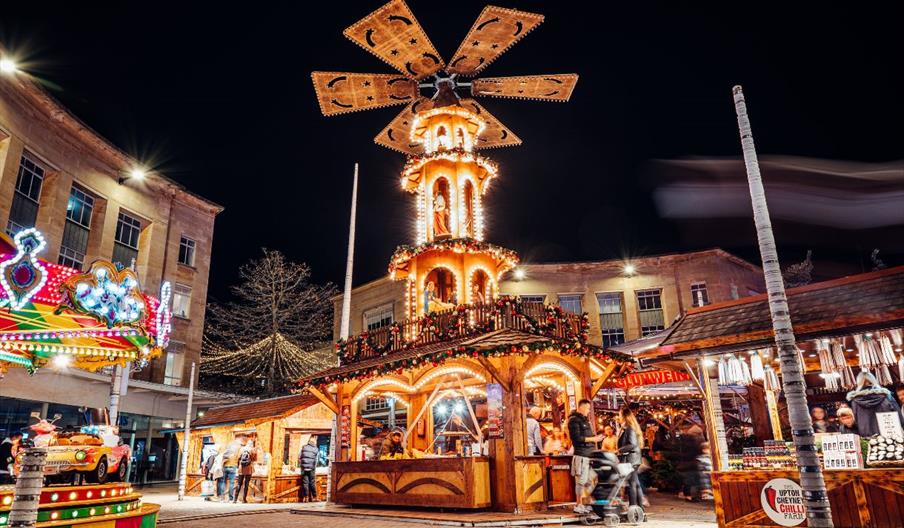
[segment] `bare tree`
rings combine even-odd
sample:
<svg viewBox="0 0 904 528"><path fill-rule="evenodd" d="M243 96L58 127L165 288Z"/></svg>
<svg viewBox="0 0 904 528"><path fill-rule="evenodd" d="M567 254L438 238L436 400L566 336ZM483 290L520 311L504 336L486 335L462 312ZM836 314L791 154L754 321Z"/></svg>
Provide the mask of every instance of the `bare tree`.
<svg viewBox="0 0 904 528"><path fill-rule="evenodd" d="M333 364L336 358L329 344L332 333L332 306L330 298L338 292L333 284L318 285L310 283L310 268L305 264L288 261L280 251L263 249L263 257L251 260L240 268L240 283L230 289L237 301L222 304L214 303L209 304L201 371L210 378L233 378L239 390L272 394L285 390L301 376L314 373Z"/></svg>
<svg viewBox="0 0 904 528"><path fill-rule="evenodd" d="M784 284L788 288L792 288L807 285L812 282L812 272L814 267L812 260L812 251L808 250L804 261L794 264L788 266L783 273Z"/></svg>
<svg viewBox="0 0 904 528"><path fill-rule="evenodd" d="M785 393L799 469L800 482L807 509L808 526L832 528L833 524L829 501L821 468L816 449L814 433L806 399L806 383L793 329L766 198L744 97L741 86L734 86L733 94L757 233L776 343L779 353L783 389Z"/></svg>

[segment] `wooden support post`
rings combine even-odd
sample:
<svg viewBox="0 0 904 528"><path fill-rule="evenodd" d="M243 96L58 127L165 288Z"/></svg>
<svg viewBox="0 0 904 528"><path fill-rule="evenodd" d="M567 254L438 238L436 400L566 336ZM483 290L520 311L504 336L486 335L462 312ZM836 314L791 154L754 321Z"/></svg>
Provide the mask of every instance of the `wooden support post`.
<svg viewBox="0 0 904 528"><path fill-rule="evenodd" d="M783 438L780 417L778 409L777 396L775 391L765 389L766 402L774 440L783 440Z"/></svg>
<svg viewBox="0 0 904 528"><path fill-rule="evenodd" d="M716 381L708 376L703 357L698 361L700 382L704 391L704 412L713 461L713 467L715 471L727 470L728 452L727 442L718 385Z"/></svg>

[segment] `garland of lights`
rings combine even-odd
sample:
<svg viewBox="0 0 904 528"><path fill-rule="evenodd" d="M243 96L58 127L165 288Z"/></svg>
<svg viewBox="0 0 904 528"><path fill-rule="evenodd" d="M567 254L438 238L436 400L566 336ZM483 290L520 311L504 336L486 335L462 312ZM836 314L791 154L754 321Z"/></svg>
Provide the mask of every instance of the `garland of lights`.
<svg viewBox="0 0 904 528"><path fill-rule="evenodd" d="M428 162L439 160L455 162L474 163L486 171L486 177L480 180L481 184L477 190L482 196L488 188L490 181L498 175L498 165L490 159L475 153L470 152L463 148L457 147L451 149L409 156L403 169L400 181L403 188L414 193L418 188L408 184L412 183L412 176L419 172Z"/></svg>
<svg viewBox="0 0 904 528"><path fill-rule="evenodd" d="M519 258L516 252L490 243L469 238L457 238L434 241L416 246L402 245L397 248L390 259L389 274L394 277L397 270L412 259L425 252L446 250L458 253L491 253L494 258L504 261L506 267L511 268L519 264Z"/></svg>
<svg viewBox="0 0 904 528"><path fill-rule="evenodd" d="M32 297L42 289L48 278L47 270L39 261L35 255L46 247L46 242L42 234L35 227L19 231L13 239L18 252L15 256L0 263L0 282L7 298L0 300L0 306L9 306L10 310L18 311L31 301Z"/></svg>
<svg viewBox="0 0 904 528"><path fill-rule="evenodd" d="M564 356L585 357L601 360L608 359L621 362L630 362L634 359L628 355L610 351L604 352L600 347L578 343L566 346L555 340L547 340L523 345L502 345L495 347L482 349L471 347L460 346L429 354L386 362L376 366L364 367L338 375L329 375L312 378L303 383L305 387L326 385L337 381L344 383L354 379L359 380L390 374L400 374L407 369L430 365L437 367L451 359L460 358L484 358L536 354L551 351Z"/></svg>
<svg viewBox="0 0 904 528"><path fill-rule="evenodd" d="M507 296L496 300L493 305L494 310L481 326L472 324L468 322L468 305L460 305L450 313L430 313L413 321L420 332L402 345L401 350L408 350L419 346L418 342L427 332L440 341L446 341L479 335L493 330L495 325L495 317L506 315L519 316L526 322L524 330L531 334L552 337L556 328L564 327L566 331L563 341L575 343L578 348L589 340L589 317L585 312L580 319L580 331L576 333L566 323L574 315L555 305L545 305L545 317L539 320L528 315L525 310L525 304L520 298ZM347 340L340 340L336 345L337 354L342 364L353 363L362 359L386 355L393 351L393 345L403 330L403 323L394 322L389 325L390 339L379 345L368 331ZM438 324L440 316L446 321L445 325Z"/></svg>

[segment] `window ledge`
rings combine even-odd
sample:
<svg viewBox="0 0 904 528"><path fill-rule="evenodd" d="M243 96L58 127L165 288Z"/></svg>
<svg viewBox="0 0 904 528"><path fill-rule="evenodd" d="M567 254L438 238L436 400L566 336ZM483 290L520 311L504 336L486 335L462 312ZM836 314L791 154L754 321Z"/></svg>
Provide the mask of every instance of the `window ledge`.
<svg viewBox="0 0 904 528"><path fill-rule="evenodd" d="M194 272L198 271L197 270L196 266L187 264L180 262L177 261L177 265L182 268L186 268Z"/></svg>

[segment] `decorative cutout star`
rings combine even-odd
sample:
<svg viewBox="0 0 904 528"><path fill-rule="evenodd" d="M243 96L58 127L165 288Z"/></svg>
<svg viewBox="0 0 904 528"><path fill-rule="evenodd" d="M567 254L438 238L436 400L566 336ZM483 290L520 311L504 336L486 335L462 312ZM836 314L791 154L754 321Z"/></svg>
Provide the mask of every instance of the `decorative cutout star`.
<svg viewBox="0 0 904 528"><path fill-rule="evenodd" d="M363 86L368 87L372 84L371 83L369 80L367 80L363 82Z"/></svg>
<svg viewBox="0 0 904 528"><path fill-rule="evenodd" d="M491 45L492 50L493 49L497 49L499 46L499 45L495 43Z"/></svg>
<svg viewBox="0 0 904 528"><path fill-rule="evenodd" d="M367 96L367 100L369 101L373 101L374 99L374 97L372 96Z"/></svg>
<svg viewBox="0 0 904 528"><path fill-rule="evenodd" d="M395 56L399 53L397 49L392 49L390 52L391 55Z"/></svg>
<svg viewBox="0 0 904 528"><path fill-rule="evenodd" d="M417 39L415 38L411 38L409 42L413 45L416 44L417 44Z"/></svg>
<svg viewBox="0 0 904 528"><path fill-rule="evenodd" d="M479 41L476 40L472 42L472 46L476 46L475 47L479 45Z"/></svg>

